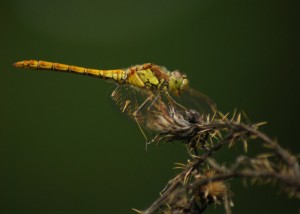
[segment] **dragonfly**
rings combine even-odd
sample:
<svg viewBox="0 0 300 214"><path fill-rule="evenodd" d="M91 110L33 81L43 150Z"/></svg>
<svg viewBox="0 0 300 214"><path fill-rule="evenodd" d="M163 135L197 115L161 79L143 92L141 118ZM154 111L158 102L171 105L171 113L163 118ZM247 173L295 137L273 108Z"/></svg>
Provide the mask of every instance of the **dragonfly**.
<svg viewBox="0 0 300 214"><path fill-rule="evenodd" d="M202 93L189 87L189 81L186 74L181 73L177 70L173 71L169 71L165 67L150 63L132 66L124 69L112 69L110 70L94 69L59 63L40 60L25 60L14 63L13 65L18 68L37 70L50 70L62 72L67 72L89 76L109 80L117 83L116 89L112 92L111 97L120 108L123 113L134 119L146 140L148 139L142 127L153 113L158 113L156 108L150 109L159 102L164 102L177 108L183 110L187 108L177 100L185 93L189 93L196 101L196 97L201 98L199 103L204 103L208 107L210 112L216 112L216 105L209 97Z"/></svg>

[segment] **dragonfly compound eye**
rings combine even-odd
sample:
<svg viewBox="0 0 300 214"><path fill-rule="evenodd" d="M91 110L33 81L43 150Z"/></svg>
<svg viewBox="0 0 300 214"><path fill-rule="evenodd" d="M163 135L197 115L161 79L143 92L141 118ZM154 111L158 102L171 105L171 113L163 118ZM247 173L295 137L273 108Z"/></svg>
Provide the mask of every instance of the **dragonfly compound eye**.
<svg viewBox="0 0 300 214"><path fill-rule="evenodd" d="M189 82L188 79L184 78L183 78L182 83L180 87L180 89L184 91L188 90L189 86Z"/></svg>

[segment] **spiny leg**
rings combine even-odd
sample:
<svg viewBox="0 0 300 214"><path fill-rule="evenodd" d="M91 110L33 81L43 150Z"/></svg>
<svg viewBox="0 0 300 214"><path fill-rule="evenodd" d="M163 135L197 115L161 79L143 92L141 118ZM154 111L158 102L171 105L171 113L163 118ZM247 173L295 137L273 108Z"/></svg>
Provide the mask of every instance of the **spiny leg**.
<svg viewBox="0 0 300 214"><path fill-rule="evenodd" d="M138 114L146 104L148 102L153 98L153 94L151 94L151 95L147 97L147 98L133 113L134 114L132 114L135 120L138 125L139 128L143 135L146 140L147 143L148 139L141 126L139 121L138 120Z"/></svg>
<svg viewBox="0 0 300 214"><path fill-rule="evenodd" d="M139 111L145 106L148 101L152 100L152 101L148 107L147 106L147 111L148 111L154 114L161 114L163 113L158 111L152 110L151 111L151 106L152 108L157 101L158 103L158 98L162 95L158 94L156 95L154 99L153 98L154 94L153 94L149 96L142 104L134 113L135 113L135 119L140 129L146 140L146 148L145 148L147 151L147 145L152 143L153 141L154 143L153 138L149 143L148 140L141 126L140 125L138 120L137 119L137 115L138 111ZM159 108L160 110L160 107Z"/></svg>
<svg viewBox="0 0 300 214"><path fill-rule="evenodd" d="M158 99L161 95L159 93L158 96L157 94L151 103L148 107L147 110L153 113L159 114L162 112L156 111L151 109L157 101Z"/></svg>
<svg viewBox="0 0 300 214"><path fill-rule="evenodd" d="M170 102L171 102L184 110L187 110L187 108L175 101L174 98L172 98L170 94L168 92L164 92L166 93L168 98L169 98Z"/></svg>
<svg viewBox="0 0 300 214"><path fill-rule="evenodd" d="M112 99L116 102L116 104L120 106L120 110L124 113L125 112L130 115L129 116L133 117L142 133L145 139L148 140L145 133L142 128L141 123L138 117L139 117L139 112L152 100L154 95L152 93L148 93L145 99L142 104L140 104L136 106L135 104L139 102L138 100L131 100L133 99L137 99L137 97L133 96L129 96L132 91L128 90L128 91L123 91L125 90L120 91L121 87L126 89L127 90L127 85L118 85L111 95ZM131 111L133 110L134 112Z"/></svg>

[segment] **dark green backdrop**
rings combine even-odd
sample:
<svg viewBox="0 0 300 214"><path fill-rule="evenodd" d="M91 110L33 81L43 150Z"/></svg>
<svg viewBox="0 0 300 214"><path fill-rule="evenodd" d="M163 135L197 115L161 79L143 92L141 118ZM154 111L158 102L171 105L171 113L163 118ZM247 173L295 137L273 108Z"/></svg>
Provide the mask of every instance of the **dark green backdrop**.
<svg viewBox="0 0 300 214"><path fill-rule="evenodd" d="M152 62L165 66L171 70L178 69L188 74L194 87L212 97L223 112L231 111L236 107L245 110L252 121L268 121L269 123L263 130L280 141L283 146L299 153L299 81L299 26L299 9L295 3L287 1L225 1L221 0L181 1L177 0L127 1L66 1L56 0L50 1L2 0L0 4L0 40L0 96L0 214L42 213L88 213L132 213L131 208L143 209L156 199L166 183L177 171L172 170L173 163L185 161L185 148L178 143L158 146L151 145L146 152L144 140L136 125L119 112L109 98L114 85L100 80L82 76L50 72L40 72L16 69L11 66L13 62L25 59L41 59L104 69L125 67L146 62ZM234 213L299 213L299 201L289 199L270 186L244 188L236 181L233 185L235 206ZM208 213L223 212L222 208L216 210L212 207ZM230 156L230 151L223 154Z"/></svg>

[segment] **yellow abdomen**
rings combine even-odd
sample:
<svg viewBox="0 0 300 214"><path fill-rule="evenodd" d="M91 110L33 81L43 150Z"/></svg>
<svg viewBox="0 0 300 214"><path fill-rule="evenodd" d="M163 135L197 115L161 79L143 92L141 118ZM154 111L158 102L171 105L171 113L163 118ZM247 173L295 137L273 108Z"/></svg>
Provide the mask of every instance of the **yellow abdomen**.
<svg viewBox="0 0 300 214"><path fill-rule="evenodd" d="M87 68L76 66L64 64L45 61L39 60L24 60L26 61L22 61L14 63L14 66L19 68L23 68L41 70L51 70L65 72L78 73L76 74L88 75L101 78L107 79L111 79L115 81L120 82L126 79L126 71L121 69L111 70L103 70Z"/></svg>

